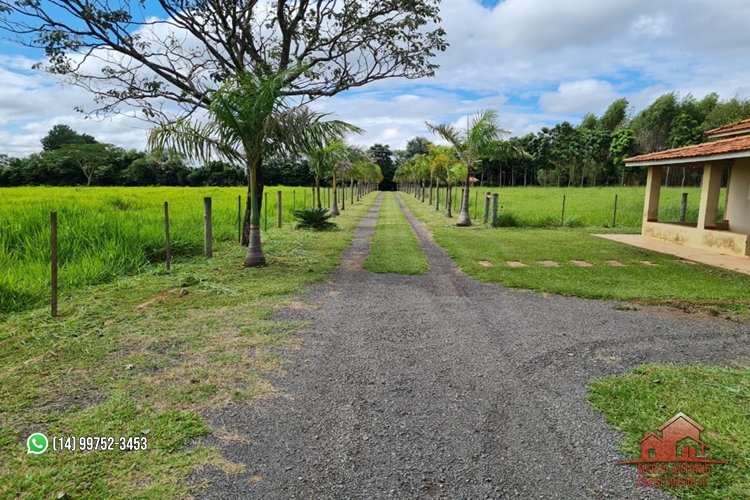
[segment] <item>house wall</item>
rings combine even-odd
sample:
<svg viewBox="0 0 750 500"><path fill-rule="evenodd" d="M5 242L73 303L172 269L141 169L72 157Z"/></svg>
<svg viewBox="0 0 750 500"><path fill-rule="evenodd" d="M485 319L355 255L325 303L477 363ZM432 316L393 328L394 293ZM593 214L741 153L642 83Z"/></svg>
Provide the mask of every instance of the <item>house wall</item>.
<svg viewBox="0 0 750 500"><path fill-rule="evenodd" d="M729 229L734 232L750 234L750 158L737 158L733 165L731 175L731 180L728 193L727 210L724 218L729 220Z"/></svg>

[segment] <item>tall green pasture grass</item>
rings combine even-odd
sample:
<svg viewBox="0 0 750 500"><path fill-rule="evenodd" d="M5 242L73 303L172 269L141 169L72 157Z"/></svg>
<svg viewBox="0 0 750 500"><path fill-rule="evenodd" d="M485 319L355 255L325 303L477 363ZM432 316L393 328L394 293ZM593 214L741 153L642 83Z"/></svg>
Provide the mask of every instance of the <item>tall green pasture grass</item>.
<svg viewBox="0 0 750 500"><path fill-rule="evenodd" d="M470 214L475 223L482 223L485 192L499 194L499 207L498 225L502 227L527 227L540 228L561 226L611 228L614 222L615 227L635 231L641 229L645 192L645 187L555 188L530 187L498 188L474 187L470 188ZM659 221L679 221L682 192L688 193L686 221L697 222L700 196L700 188L663 187L661 191ZM456 218L460 205L461 187L454 187L452 208ZM719 220L723 216L725 189L722 189L719 205ZM440 196L441 202L440 209L444 212L445 192L444 187ZM614 221L615 194L617 197L617 217ZM562 213L563 197L565 195L565 214ZM427 191L425 204L430 196Z"/></svg>
<svg viewBox="0 0 750 500"><path fill-rule="evenodd" d="M40 304L50 296L50 212L56 211L58 219L59 283L61 296L69 290L109 281L123 275L139 273L165 261L164 201L169 201L171 251L173 259L201 254L203 247L203 197L212 197L213 233L215 241L236 241L238 237L238 196L241 196L243 217L246 188L62 188L30 187L0 189L0 314L26 309ZM276 229L277 191L282 190L282 217L284 225L292 224L294 205L299 209L304 201L311 202L311 188L268 187L268 231ZM297 199L293 204L294 192Z"/></svg>

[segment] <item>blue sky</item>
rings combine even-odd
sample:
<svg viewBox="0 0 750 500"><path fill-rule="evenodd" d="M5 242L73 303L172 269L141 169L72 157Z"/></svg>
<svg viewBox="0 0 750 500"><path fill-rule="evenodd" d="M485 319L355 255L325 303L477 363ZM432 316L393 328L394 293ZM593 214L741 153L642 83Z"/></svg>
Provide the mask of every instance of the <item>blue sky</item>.
<svg viewBox="0 0 750 500"><path fill-rule="evenodd" d="M416 81L385 80L314 103L314 107L365 128L367 133L351 140L368 145L379 141L399 149L416 134L432 138L423 123L462 122L464 117L479 108L496 107L505 126L518 136L567 119L576 124L587 111L599 114L618 97L627 97L635 113L664 92L677 91L683 96L690 93L699 98L715 90L723 98L750 96L750 70L746 48L750 46L750 32L745 25L750 16L750 3L745 0L610 0L595 2L591 0L444 0L440 8L451 47L436 60L442 65L435 78ZM129 148L143 148L149 125L121 114L101 120L86 120L72 109L76 106L92 109L91 97L82 89L61 85L49 76L28 69L42 55L8 42L0 42L0 152L21 157L40 150L39 140L55 123L66 123L103 141Z"/></svg>

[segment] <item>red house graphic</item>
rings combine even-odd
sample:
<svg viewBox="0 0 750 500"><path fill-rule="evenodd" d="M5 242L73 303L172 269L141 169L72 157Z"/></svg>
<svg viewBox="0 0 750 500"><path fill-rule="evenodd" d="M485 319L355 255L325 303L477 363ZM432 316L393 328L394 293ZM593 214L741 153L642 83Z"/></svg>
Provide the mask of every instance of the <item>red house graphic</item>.
<svg viewBox="0 0 750 500"><path fill-rule="evenodd" d="M673 417L658 428L661 433L661 437L653 432L646 432L639 442L641 446L641 459L619 462L625 464L656 462L682 462L727 464L723 462L706 458L709 446L701 441L700 434L704 428L680 411Z"/></svg>

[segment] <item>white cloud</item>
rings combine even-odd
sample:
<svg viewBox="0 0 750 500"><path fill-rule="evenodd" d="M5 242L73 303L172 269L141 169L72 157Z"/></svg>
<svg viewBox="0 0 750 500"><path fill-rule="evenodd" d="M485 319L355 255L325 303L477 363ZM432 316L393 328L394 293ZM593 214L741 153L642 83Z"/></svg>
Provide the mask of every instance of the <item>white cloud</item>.
<svg viewBox="0 0 750 500"><path fill-rule="evenodd" d="M483 8L477 0L443 0L441 17L451 45L447 52L439 54L438 61L442 66L435 78L416 81L384 80L333 98L315 101L314 107L367 129L367 134L351 139L359 144L386 143L401 149L412 136L423 135L432 139L424 123L454 122L481 107L497 107L504 125L519 136L565 119L576 122L585 111L600 113L615 99L625 95L636 109L641 109L662 93L677 90L682 96L691 93L699 98L714 90L724 98L750 95L750 68L745 63L750 37L745 21L750 17L750 3L745 0L610 0L595 2L588 0L504 0L492 9ZM32 61L21 56L0 56L0 153L23 155L40 150L39 140L54 123L67 123L75 129L124 147L144 147L147 124L120 115L101 122L86 120L72 111L75 106L93 109L92 97L76 87L62 87L44 74L29 71Z"/></svg>
<svg viewBox="0 0 750 500"><path fill-rule="evenodd" d="M542 109L547 112L558 113L581 113L592 112L599 114L610 104L618 98L618 93L610 82L592 79L561 83L556 92L544 92L539 99Z"/></svg>

